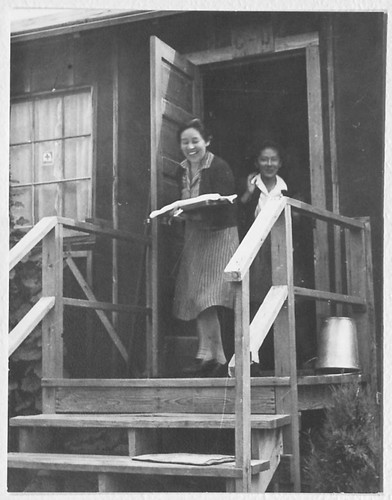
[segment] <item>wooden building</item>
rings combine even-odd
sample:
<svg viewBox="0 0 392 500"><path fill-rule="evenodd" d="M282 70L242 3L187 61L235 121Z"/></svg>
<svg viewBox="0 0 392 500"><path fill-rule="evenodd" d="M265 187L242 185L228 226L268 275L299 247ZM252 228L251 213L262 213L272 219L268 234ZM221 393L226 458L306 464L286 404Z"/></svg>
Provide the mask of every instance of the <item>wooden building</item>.
<svg viewBox="0 0 392 500"><path fill-rule="evenodd" d="M32 429L48 426L127 427L131 454L156 450L149 427L218 427L235 428L235 466L216 466L215 475L226 478L227 491L265 491L278 465L281 446L292 465L291 482L299 491L298 411L324 408L331 385L359 378L378 391L375 345L381 346L382 220L382 195L384 154L385 16L382 12L343 13L289 12L118 12L89 15L77 20L54 20L51 25L19 25L12 34L11 75L11 158L12 190L22 204L15 208L15 218L30 231L29 242L13 250L13 264L43 239L44 301L32 324L43 319L44 352L43 385L44 417L14 419L11 424L21 427L21 452L39 451ZM287 199L270 208L225 270L238 294L235 316L237 375L232 381L175 379L178 368L187 363L195 348L194 325L175 322L170 314L176 265L183 241L177 228L145 223L150 211L178 198L174 176L181 157L176 138L177 124L192 116L203 116L215 133L211 150L229 161L238 183L247 175L253 148L258 139L269 137L281 142L287 154L283 176L293 192L301 192L301 201ZM357 322L361 373L323 376L296 371L295 301L299 297L314 304L310 310L313 346L324 317L335 315L351 315ZM275 323L275 374L252 381L252 395L247 365L249 314L247 307L247 269L269 231L277 251L273 253L273 289L264 307L260 328ZM111 468L104 461L74 463L57 457L53 469L98 471L102 492L116 487L116 473L193 474L177 466L143 466L120 462ZM293 280L291 210L307 221L311 241L301 266L309 271L310 280L300 287ZM11 455L10 467L51 468L44 456ZM70 379L63 378L63 331L68 353L66 361ZM28 333L24 330L12 344L15 350ZM101 413L115 414L109 419L95 417ZM132 414L125 423L118 414Z"/></svg>

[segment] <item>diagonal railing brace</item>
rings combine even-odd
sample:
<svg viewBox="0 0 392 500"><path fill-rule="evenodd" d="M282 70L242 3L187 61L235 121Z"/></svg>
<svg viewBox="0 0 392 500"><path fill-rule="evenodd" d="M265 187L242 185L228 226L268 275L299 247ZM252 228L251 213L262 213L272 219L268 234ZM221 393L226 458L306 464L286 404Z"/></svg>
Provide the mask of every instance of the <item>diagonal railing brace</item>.
<svg viewBox="0 0 392 500"><path fill-rule="evenodd" d="M128 354L122 342L117 333L113 327L111 323L105 314L102 310L96 310L96 313L101 321L107 332L125 361L127 364L129 358ZM96 298L94 294L82 275L75 263L71 257L67 257L66 261L72 273L88 299L88 300L96 302Z"/></svg>
<svg viewBox="0 0 392 500"><path fill-rule="evenodd" d="M11 356L13 353L29 335L45 316L53 307L55 303L55 297L41 297L37 303L29 310L23 318L9 334L8 356Z"/></svg>

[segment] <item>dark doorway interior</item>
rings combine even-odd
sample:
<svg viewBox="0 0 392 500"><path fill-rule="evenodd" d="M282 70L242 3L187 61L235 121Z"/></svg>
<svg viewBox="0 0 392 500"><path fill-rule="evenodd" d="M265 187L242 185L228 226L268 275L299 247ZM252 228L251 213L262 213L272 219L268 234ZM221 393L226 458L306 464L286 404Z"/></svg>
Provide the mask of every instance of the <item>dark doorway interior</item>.
<svg viewBox="0 0 392 500"><path fill-rule="evenodd" d="M304 200L310 201L309 161L306 70L306 61L303 53L299 53L294 56L276 57L235 65L227 65L208 68L203 72L204 109L205 121L210 124L214 135L211 147L212 151L228 161L238 180L246 176L253 168L253 160L258 145L264 139L271 139L279 143L285 151L284 166L279 174L287 181L291 193L300 193Z"/></svg>

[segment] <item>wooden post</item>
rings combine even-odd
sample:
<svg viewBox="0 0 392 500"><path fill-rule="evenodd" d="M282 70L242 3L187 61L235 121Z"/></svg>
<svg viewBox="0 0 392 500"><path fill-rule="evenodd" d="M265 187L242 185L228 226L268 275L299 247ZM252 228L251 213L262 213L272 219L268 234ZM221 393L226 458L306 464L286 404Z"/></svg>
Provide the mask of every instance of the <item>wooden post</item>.
<svg viewBox="0 0 392 500"><path fill-rule="evenodd" d="M279 428L275 429L252 429L252 459L263 460L269 460L270 464L270 468L252 477L252 493L261 493L265 492L272 479L275 471L279 464L283 448L282 429Z"/></svg>
<svg viewBox="0 0 392 500"><path fill-rule="evenodd" d="M33 427L20 427L16 429L18 432L18 449L19 453L50 453L53 449L53 430L49 428ZM52 485L55 480L53 477L53 473L48 471L40 471L40 474L45 474L47 482ZM36 475L36 471L32 470L26 470L26 477L30 483Z"/></svg>
<svg viewBox="0 0 392 500"><path fill-rule="evenodd" d="M366 290L367 312L368 331L370 347L369 353L370 363L370 385L374 394L376 394L379 389L378 385L377 364L376 330L375 310L374 293L373 264L372 257L371 234L370 217L365 217L360 219L365 223L364 235L365 243L365 256L366 260L365 264L366 270Z"/></svg>
<svg viewBox="0 0 392 500"><path fill-rule="evenodd" d="M152 371L152 356L151 352L152 348L152 337L156 335L152 332L154 331L157 333L158 314L156 309L158 304L157 283L158 270L156 266L156 261L152 258L153 252L152 248L153 244L147 246L146 251L146 307L150 309L150 313L146 315L146 369L147 375L151 375Z"/></svg>
<svg viewBox="0 0 392 500"><path fill-rule="evenodd" d="M248 271L241 282L232 284L235 290L235 357L236 361L235 374L235 414L236 418L235 425L235 448L236 466L242 469L242 478L236 481L236 492L249 492L251 488L251 474L250 470L251 454L251 424L250 419L251 405L250 382L250 360L249 337L249 273Z"/></svg>
<svg viewBox="0 0 392 500"><path fill-rule="evenodd" d="M288 292L287 303L281 310L275 322L274 329L275 376L290 376L290 391L285 387L276 387L276 413L290 413L292 420L291 425L283 428L284 452L293 454L293 464L292 477L295 492L300 492L300 467L299 434L298 397L296 356L295 321L295 304L293 274L293 251L291 217L291 205L286 205L285 209L274 226L271 233L272 257L272 285L287 285Z"/></svg>
<svg viewBox="0 0 392 500"><path fill-rule="evenodd" d="M128 429L128 442L129 456L131 457L136 456L142 454L151 453L155 453L159 452L158 447L158 428L152 428L142 429L136 428L138 429Z"/></svg>
<svg viewBox="0 0 392 500"><path fill-rule="evenodd" d="M121 474L105 473L98 473L98 492L100 493L113 492L117 492L121 491L121 481L122 477Z"/></svg>
<svg viewBox="0 0 392 500"><path fill-rule="evenodd" d="M112 103L113 108L112 129L112 215L113 229L118 229L119 225L118 206L118 145L119 123L119 94L118 43L117 36L113 34L112 53L112 73L113 77L112 92L113 96ZM115 238L112 239L112 304L118 304L118 240ZM116 347L112 344L111 355L111 372L114 377L118 374L119 360L118 353ZM118 312L112 312L112 324L115 330L118 331Z"/></svg>
<svg viewBox="0 0 392 500"><path fill-rule="evenodd" d="M85 377L88 378L92 377L93 361L94 336L93 325L92 311L88 310L86 314L86 354ZM86 252L86 281L90 288L93 289L93 253L91 249Z"/></svg>
<svg viewBox="0 0 392 500"><path fill-rule="evenodd" d="M49 452L53 449L52 437L53 431L51 428L33 427L20 427L18 430L19 443L19 447L18 449L20 453L42 453Z"/></svg>
<svg viewBox="0 0 392 500"><path fill-rule="evenodd" d="M151 202L150 211L154 210L158 208L158 185L160 184L157 177L161 178L162 174L158 167L159 157L159 153L160 133L162 125L161 92L161 74L160 63L161 59L160 46L156 37L151 37L150 42L150 57L154 60L151 62L150 85L151 125L151 148L150 152L151 156L150 160L151 178ZM152 240L151 251L151 304L152 310L151 324L146 341L146 347L147 351L146 356L147 372L148 376L158 376L158 339L159 309L159 267L158 263L159 253L159 236L160 234L157 219L151 220L151 236Z"/></svg>
<svg viewBox="0 0 392 500"><path fill-rule="evenodd" d="M319 49L318 45L306 47L306 67L308 95L308 117L309 139L310 176L311 186L311 202L315 207L326 208L325 179L324 150L324 140L323 135L321 82ZM328 234L328 228L326 223L322 221L316 221L315 225L313 241L314 241L314 260L315 288L319 290L330 291L329 269ZM322 319L330 315L330 306L326 303L316 303L318 330L319 331Z"/></svg>
<svg viewBox="0 0 392 500"><path fill-rule="evenodd" d="M333 16L328 15L326 23L326 46L327 68L328 92L328 113L329 135L330 164L332 188L332 211L335 213L340 213L339 193L338 167L337 162L336 133L335 101L334 68L334 31ZM334 233L334 266L335 292L339 293L343 293L342 276L341 236L341 230L340 226L334 225L333 231ZM342 315L342 304L335 305L337 316Z"/></svg>
<svg viewBox="0 0 392 500"><path fill-rule="evenodd" d="M42 284L43 296L55 296L55 305L42 321L42 378L63 378L63 320L63 226L58 223L45 237L43 241L42 260L43 286ZM55 395L53 391L47 392L43 390L43 398L42 405L44 413L55 413Z"/></svg>
<svg viewBox="0 0 392 500"><path fill-rule="evenodd" d="M373 284L372 275L372 263L370 237L370 226L368 220L365 218L365 230L346 230L347 285L349 294L362 297L366 299L366 312L353 308L353 317L356 323L358 339L358 346L361 370L369 379L375 395L377 388L376 363L375 348L375 329Z"/></svg>

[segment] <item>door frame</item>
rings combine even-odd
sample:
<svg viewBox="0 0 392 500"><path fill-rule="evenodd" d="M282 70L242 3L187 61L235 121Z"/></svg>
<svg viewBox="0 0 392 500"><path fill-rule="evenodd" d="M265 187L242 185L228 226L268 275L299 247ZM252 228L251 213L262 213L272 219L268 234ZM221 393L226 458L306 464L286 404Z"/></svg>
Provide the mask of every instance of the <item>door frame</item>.
<svg viewBox="0 0 392 500"><path fill-rule="evenodd" d="M327 190L325 183L326 175L323 112L328 113L329 131L334 123L334 113L331 113L331 106L323 111L322 105L320 52L319 47L319 32L312 32L298 35L282 37L273 37L272 32L264 41L262 29L255 37L247 37L245 28L236 34L236 38L231 45L220 48L180 54L187 60L200 68L221 63L236 63L266 56L293 52L303 50L306 58L306 71L309 137L309 152L311 195L311 203L315 206L321 208L327 208L326 194ZM318 222L314 234L315 262L315 288L321 290L330 290L329 255L328 242L328 229L324 222ZM149 301L152 307L152 329L151 342L146 351L151 351L155 354L146 354L149 358L149 365L155 375L158 370L158 288L157 284L158 272L157 266L158 258L158 251L157 246L153 244L152 253L152 280ZM328 304L317 304L317 314L318 322L330 313ZM157 104L158 100L154 88L158 76L154 71L151 75L151 83L152 101ZM156 144L152 144L151 157L152 172L157 159L155 156ZM152 175L151 186L152 194L157 192L157 176ZM152 224L152 240L156 242L158 238L158 231L156 224ZM338 198L337 170L332 177L335 179L333 195ZM328 99L333 93L331 87L333 83L332 79L328 77ZM159 123L151 123L152 137L159 126ZM151 200L152 210L157 203L155 195ZM331 136L329 141L333 142L336 138ZM337 168L334 162L330 168ZM153 47L154 42L151 42L151 52ZM176 49L170 49L174 53Z"/></svg>
<svg viewBox="0 0 392 500"><path fill-rule="evenodd" d="M324 142L321 97L321 85L319 35L316 31L299 35L284 37L276 37L266 50L260 50L260 44L244 41L244 46L240 55L234 45L221 48L189 53L184 53L184 56L197 66L204 66L217 63L230 62L236 63L244 59L271 55L286 52L304 50L306 59L306 72L308 103L309 147L311 194L312 204L320 208L326 208L325 170L324 151ZM324 185L324 189L319 188Z"/></svg>
<svg viewBox="0 0 392 500"><path fill-rule="evenodd" d="M270 33L264 38L265 33L261 30L248 39L245 34L246 27L243 32L236 35L241 42L240 44L233 43L226 47L189 53L183 55L197 66L204 66L222 63L237 63L243 60L251 60L256 57L260 60L261 55L268 56L302 50L306 59L306 74L308 113L310 179L311 195L311 204L319 208L327 209L327 196L324 133L322 97L319 33L313 32L283 37L275 37ZM331 286L330 279L328 228L325 222L317 221L315 227L314 235L315 285L316 289L329 291ZM331 72L333 68L333 53L328 45L328 74L327 87L329 106L326 110L330 135L331 165L331 176L333 180L332 205L334 211L338 211L339 195L336 156L331 154L336 150L336 140L334 132L335 117L334 106L330 104L333 97L333 76ZM319 330L322 318L330 315L330 305L326 303L316 303L317 317L317 330ZM340 261L335 242L335 272L336 284L339 288ZM237 50L240 45L242 50Z"/></svg>
<svg viewBox="0 0 392 500"><path fill-rule="evenodd" d="M150 36L150 116L151 166L150 177L151 195L150 200L151 210L155 210L174 199L163 201L162 190L165 175L171 177L170 182L166 185L176 187L176 198L178 196L176 183L173 179L173 163L178 166L172 158L166 157L170 166L165 164L161 150L161 136L165 116L175 123L179 124L195 116L200 116L202 99L199 67L190 62L188 58L164 42L156 36ZM146 340L147 360L147 374L154 377L158 376L162 365L162 358L159 354L162 343L159 333L159 325L162 314L160 286L161 250L161 239L162 229L155 218L151 220L151 254L149 258L151 265L151 270L148 278L147 301L151 309L151 317L148 322ZM187 77L191 83L192 88L190 98L189 108L169 99L166 93L170 86L169 81L162 77L163 64L169 65Z"/></svg>

